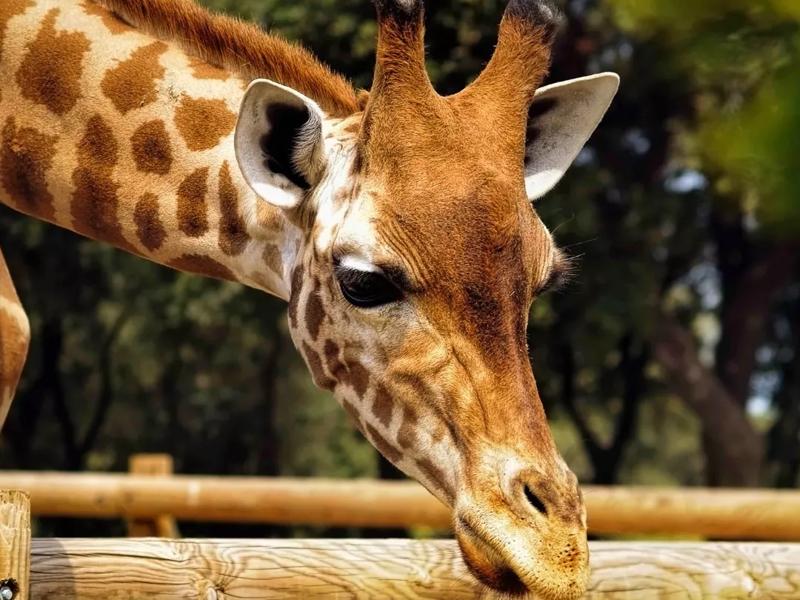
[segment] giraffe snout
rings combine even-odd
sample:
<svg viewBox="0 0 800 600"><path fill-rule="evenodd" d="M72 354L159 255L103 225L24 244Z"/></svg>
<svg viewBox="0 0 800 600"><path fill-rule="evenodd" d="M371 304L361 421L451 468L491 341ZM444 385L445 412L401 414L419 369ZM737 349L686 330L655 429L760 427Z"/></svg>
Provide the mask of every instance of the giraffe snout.
<svg viewBox="0 0 800 600"><path fill-rule="evenodd" d="M473 491L456 504L455 531L465 562L472 573L482 582L493 589L512 595L534 594L538 598L554 599L577 598L584 594L588 577L588 552L585 511L575 476L559 461L546 470L531 466L525 467L518 461L512 460L493 470L493 477L488 470L482 483L472 487Z"/></svg>

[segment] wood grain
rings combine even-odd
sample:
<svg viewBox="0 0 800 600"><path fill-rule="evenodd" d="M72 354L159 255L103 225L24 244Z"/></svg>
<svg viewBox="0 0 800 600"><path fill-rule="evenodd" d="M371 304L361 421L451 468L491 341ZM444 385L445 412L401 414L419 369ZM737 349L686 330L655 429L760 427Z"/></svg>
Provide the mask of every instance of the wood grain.
<svg viewBox="0 0 800 600"><path fill-rule="evenodd" d="M417 483L408 481L382 482L371 480L348 480L196 476L146 477L142 475L0 471L0 487L17 487L31 492L33 514L39 516L133 517L150 518L159 514L170 514L181 520L291 524L319 524L384 527L423 524L448 528L451 519L450 511Z"/></svg>
<svg viewBox="0 0 800 600"><path fill-rule="evenodd" d="M262 598L443 598L466 599L496 597L478 586L463 567L455 542L402 540L219 540L33 539L31 579L32 598L60 600L183 599L212 600ZM747 598L794 599L800 597L800 545L772 543L618 542L591 542L592 575L588 598L623 600L644 600L666 598Z"/></svg>
<svg viewBox="0 0 800 600"><path fill-rule="evenodd" d="M713 598L750 598L779 599L800 598L800 544L772 543L741 543L729 542L709 543L687 542L595 542L591 544L592 558L592 575L589 598L628 600L672 598L700 599Z"/></svg>
<svg viewBox="0 0 800 600"><path fill-rule="evenodd" d="M30 510L29 498L27 493L15 490L0 490L0 581L13 578L19 588L14 600L27 600L29 591L29 573L31 549Z"/></svg>
<svg viewBox="0 0 800 600"><path fill-rule="evenodd" d="M171 515L180 520L290 524L313 524L374 527L402 527L415 525L448 528L451 520L450 511L414 481L391 481L192 476L148 477L137 475L88 473L18 472L0 472L0 488L26 489L31 493L32 511L35 516L60 516L152 519L159 515ZM800 491L795 490L616 487L584 486L590 533L685 534L722 539L732 539L800 541Z"/></svg>
<svg viewBox="0 0 800 600"><path fill-rule="evenodd" d="M718 539L741 540L771 540L800 541L800 491L767 489L685 488L630 487L625 486L585 486L589 531L599 534L621 533L658 534L693 534Z"/></svg>
<svg viewBox="0 0 800 600"><path fill-rule="evenodd" d="M330 597L347 598L475 598L479 589L456 557L454 544L448 541L416 542L405 540L366 541L362 540L184 540L176 541L119 539L115 540L43 539L35 540L33 552L33 593L35 599L84 600L143 598L162 600L184 598L211 600L250 598Z"/></svg>

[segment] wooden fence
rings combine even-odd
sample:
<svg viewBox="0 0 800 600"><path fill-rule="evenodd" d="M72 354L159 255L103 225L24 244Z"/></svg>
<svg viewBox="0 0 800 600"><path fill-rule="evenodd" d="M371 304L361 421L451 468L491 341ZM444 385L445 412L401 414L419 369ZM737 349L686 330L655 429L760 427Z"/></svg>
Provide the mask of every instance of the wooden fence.
<svg viewBox="0 0 800 600"><path fill-rule="evenodd" d="M226 598L309 598L328 597L349 598L398 597L474 599L494 597L469 577L454 541L384 540L221 540L111 539L30 539L29 496L24 492L0 490L0 598L28 599L90 600L195 598L199 600L222 600ZM755 542L590 542L592 572L587 598L618 599L745 597L780 599L800 599L800 544Z"/></svg>
<svg viewBox="0 0 800 600"><path fill-rule="evenodd" d="M179 540L137 539L31 539L27 495L23 492L0 492L0 596L15 599L106 600L195 598L199 600L222 600L226 598L315 598L322 597L355 598L396 597L474 599L492 597L469 576L459 556L455 542L402 540ZM759 543L627 542L591 542L590 547L592 573L587 598L698 598L715 597L800 598L800 544Z"/></svg>
<svg viewBox="0 0 800 600"><path fill-rule="evenodd" d="M170 475L171 464L150 456L131 460L133 474L30 472L0 472L0 489L22 489L31 493L32 515L129 519L131 535L156 535L174 537L174 520L374 527L403 527L419 525L448 529L451 513L416 482L406 481L344 480ZM800 495L799 491L584 486L590 532L597 534L669 534L740 540L800 541Z"/></svg>

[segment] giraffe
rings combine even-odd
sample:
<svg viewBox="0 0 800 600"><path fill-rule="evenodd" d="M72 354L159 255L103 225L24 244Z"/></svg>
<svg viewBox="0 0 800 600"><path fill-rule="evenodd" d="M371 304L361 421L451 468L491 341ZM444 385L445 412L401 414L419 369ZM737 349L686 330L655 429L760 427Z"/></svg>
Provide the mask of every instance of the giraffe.
<svg viewBox="0 0 800 600"><path fill-rule="evenodd" d="M21 305L3 255L0 250L0 427L5 420L15 390L22 372L28 349L30 334L30 328L27 316Z"/></svg>
<svg viewBox="0 0 800 600"><path fill-rule="evenodd" d="M555 448L533 375L525 334L530 303L564 273L569 263L531 204L556 184L600 121L616 92L619 77L608 72L542 86L560 16L549 0L510 0L500 25L495 52L475 81L457 94L443 98L433 89L424 67L424 19L422 0L374 0L379 25L372 90L359 92L305 50L250 25L205 11L189 0L3 0L0 13L0 200L11 208L174 269L241 283L287 300L290 332L317 386L331 391L367 439L388 459L453 509L454 531L467 567L485 586L515 595L531 592L542 598L574 598L584 594L588 573L585 511L578 482ZM3 261L0 267L0 400L7 411L29 341L27 322Z"/></svg>

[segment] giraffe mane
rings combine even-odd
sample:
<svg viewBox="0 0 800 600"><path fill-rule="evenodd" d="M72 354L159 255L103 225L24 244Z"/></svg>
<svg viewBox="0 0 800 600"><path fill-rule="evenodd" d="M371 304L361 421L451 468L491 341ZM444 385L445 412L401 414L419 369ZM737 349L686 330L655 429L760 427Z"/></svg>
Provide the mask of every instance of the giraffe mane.
<svg viewBox="0 0 800 600"><path fill-rule="evenodd" d="M277 35L266 32L256 25L238 19L217 14L196 4L194 0L88 0L108 9L137 29L164 40L178 43L186 52L223 69L249 79L262 77L271 79L295 89L315 100L331 116L345 117L359 110L355 89L348 80L325 65L308 50Z"/></svg>

